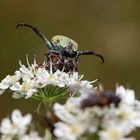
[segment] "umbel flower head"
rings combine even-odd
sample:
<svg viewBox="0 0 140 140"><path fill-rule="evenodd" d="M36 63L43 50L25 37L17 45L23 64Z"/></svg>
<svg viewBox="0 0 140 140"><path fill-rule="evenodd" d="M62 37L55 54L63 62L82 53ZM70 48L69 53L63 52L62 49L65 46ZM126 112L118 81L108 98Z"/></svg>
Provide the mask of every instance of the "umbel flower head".
<svg viewBox="0 0 140 140"><path fill-rule="evenodd" d="M65 99L70 96L78 92L83 89L88 90L92 88L93 88L91 82L84 80L82 80L83 76L84 75L79 75L78 72L72 71L74 72L68 71L69 72L60 71L59 69L54 71L54 65L51 60L46 62L46 61L42 64L37 64L35 57L34 59L34 63L30 64L28 60L28 55L27 58L27 66L23 65L20 60L20 66L19 70L16 70L14 75L9 75L1 81L0 86L0 94L2 94L8 88L13 91L13 93L12 97L14 98L18 98L25 97L26 99L32 97L36 99L41 100L46 96L52 97L52 100L61 99ZM48 62L49 64L46 63Z"/></svg>
<svg viewBox="0 0 140 140"><path fill-rule="evenodd" d="M31 121L32 117L31 114L26 114L28 115L22 116L22 115L20 111L21 110L16 109L12 112L11 119L9 118L8 117L3 119L0 126L0 132L1 136L0 139L3 140L34 140L32 139L37 140L43 140L43 138L38 135L38 132L31 130L29 132L29 126L31 126Z"/></svg>
<svg viewBox="0 0 140 140"><path fill-rule="evenodd" d="M92 140L96 139L101 140L129 140L128 136L136 127L140 127L140 103L139 101L135 99L135 94L133 90L127 89L126 89L122 86L117 86L116 91L115 93L114 93L107 91L94 90L92 93L88 93L82 94L78 97L70 97L64 105L57 103L54 105L54 109L56 116L62 121L60 121L55 124L55 128L54 133L60 140L80 140L86 138L84 139Z"/></svg>

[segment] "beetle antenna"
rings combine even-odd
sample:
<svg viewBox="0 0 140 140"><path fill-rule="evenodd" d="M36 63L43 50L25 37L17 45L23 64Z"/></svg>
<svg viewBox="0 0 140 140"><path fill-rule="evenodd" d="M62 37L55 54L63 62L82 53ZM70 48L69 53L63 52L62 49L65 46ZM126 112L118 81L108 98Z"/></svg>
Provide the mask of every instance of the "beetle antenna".
<svg viewBox="0 0 140 140"><path fill-rule="evenodd" d="M31 28L42 40L43 38L43 40L48 47L48 48L52 50L53 47L49 40L45 37L41 31L40 32L38 28L28 24L22 23L18 24L17 24L16 28L22 27L20 26Z"/></svg>
<svg viewBox="0 0 140 140"><path fill-rule="evenodd" d="M98 56L101 60L101 63L104 63L104 57L101 55L93 51L79 51L77 55L76 61L77 59L78 61L79 56L82 55L94 55Z"/></svg>

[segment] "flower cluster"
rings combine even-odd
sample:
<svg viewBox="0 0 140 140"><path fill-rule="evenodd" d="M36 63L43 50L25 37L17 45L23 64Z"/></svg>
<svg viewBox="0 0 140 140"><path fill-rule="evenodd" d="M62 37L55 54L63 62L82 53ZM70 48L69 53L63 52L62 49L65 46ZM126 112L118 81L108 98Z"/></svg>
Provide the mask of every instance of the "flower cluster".
<svg viewBox="0 0 140 140"><path fill-rule="evenodd" d="M139 101L135 99L135 94L133 90L127 89L126 89L122 86L117 86L115 94L111 92L107 91L95 90L91 93L82 94L78 97L70 97L64 105L58 104L60 103L55 103L54 108L55 113L57 117L61 120L55 124L55 128L54 133L60 140L79 140L83 139L90 140L96 139L101 140L132 140L133 138L126 137L137 127L140 127L140 103Z"/></svg>
<svg viewBox="0 0 140 140"><path fill-rule="evenodd" d="M90 82L86 80L81 80L83 77L83 75L78 75L78 72L65 72L58 70L54 72L52 70L51 64L49 70L46 68L46 64L45 63L41 64L37 64L35 59L34 58L34 63L30 65L27 57L27 62L28 66L27 67L20 62L20 66L19 70L15 71L15 74L6 76L1 82L0 85L0 94L2 94L8 88L13 91L13 97L16 98L20 98L22 97L29 98L35 95L37 95L37 93L40 93L40 89L47 88L48 85L53 85L53 86L61 89L62 88L67 88L70 94L71 95L77 92L78 91L82 91L82 89L91 89L92 87L92 82Z"/></svg>
<svg viewBox="0 0 140 140"><path fill-rule="evenodd" d="M37 132L33 131L32 131L29 133L27 133L29 127L31 122L32 117L31 114L28 114L24 116L22 116L21 112L19 110L15 110L12 112L11 119L7 118L4 118L1 123L0 130L1 136L1 140L15 140L13 139L22 140L42 140L44 139L40 137Z"/></svg>
<svg viewBox="0 0 140 140"><path fill-rule="evenodd" d="M43 64L37 64L35 57L33 64L29 64L28 57L27 58L27 66L23 65L20 60L20 68L16 70L14 75L9 75L4 78L0 83L0 94L4 93L8 89L13 91L12 97L17 99L23 97L26 99L31 98L37 99L39 102L38 111L39 115L40 126L44 128L44 137L39 136L38 132L30 130L29 128L31 121L32 116L29 114L23 116L19 110L14 110L12 114L11 119L7 118L3 119L0 126L1 140L52 140L52 138L55 140L134 140L134 138L130 137L131 132L140 126L140 101L135 99L135 92L130 89L126 89L122 86L117 86L115 93L101 89L101 86L95 88L93 84L96 80L91 82L86 80L82 80L83 75L79 75L78 71L74 69L77 68L77 61L75 65L75 63L69 59L63 64L60 58L53 55L46 60ZM40 112L40 105L43 101L45 107ZM60 64L62 64L62 69L59 69ZM63 66L65 67L63 70ZM40 122L40 118L42 119Z"/></svg>

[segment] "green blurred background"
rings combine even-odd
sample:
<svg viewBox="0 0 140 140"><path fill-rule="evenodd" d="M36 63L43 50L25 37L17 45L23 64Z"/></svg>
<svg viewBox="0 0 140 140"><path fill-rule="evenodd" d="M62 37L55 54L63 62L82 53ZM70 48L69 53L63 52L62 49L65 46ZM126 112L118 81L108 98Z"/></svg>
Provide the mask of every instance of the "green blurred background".
<svg viewBox="0 0 140 140"><path fill-rule="evenodd" d="M139 85L140 81L139 77L140 67L140 6L140 0L68 0L70 1L62 0L17 0L0 0L0 72L0 79L2 79L8 74L13 74L14 71L19 68L18 62L19 58L25 62L25 55L28 54L32 55L36 54L38 61L42 62L44 58L44 52L48 49L44 47L44 45L41 39L34 34L31 30L25 28L20 30L16 30L16 25L22 22L31 24L37 26L49 39L56 34L64 35L70 37L79 44L79 50L94 50L103 55L105 59L105 63L101 65L98 58L94 56L85 56L81 57L79 65L80 73L85 75L85 79L92 80L99 78L106 89L110 89L115 90L115 83L123 84L135 90L138 98L140 99L140 87ZM33 112L36 107L36 103L31 100L15 100L11 98L11 93L9 92L0 96L0 118L4 117L8 114L15 108L19 108L26 112L30 111Z"/></svg>

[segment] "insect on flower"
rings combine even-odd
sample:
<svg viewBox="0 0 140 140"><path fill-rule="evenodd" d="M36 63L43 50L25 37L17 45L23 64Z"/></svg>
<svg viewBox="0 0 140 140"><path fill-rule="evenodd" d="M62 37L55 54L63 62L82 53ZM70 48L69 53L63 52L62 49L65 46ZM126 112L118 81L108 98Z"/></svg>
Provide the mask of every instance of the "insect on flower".
<svg viewBox="0 0 140 140"><path fill-rule="evenodd" d="M52 54L48 56L47 54L47 69L49 70L52 64L52 71L54 72L58 70L61 70L59 71L63 70L65 72L74 71L78 71L77 64L77 62L73 59L71 58L61 57L61 55L54 53L52 53ZM51 63L52 62L54 63Z"/></svg>
<svg viewBox="0 0 140 140"><path fill-rule="evenodd" d="M116 95L111 92L107 91L104 91L96 90L94 94L91 94L86 98L82 101L82 105L81 105L83 109L87 107L97 106L102 107L109 106L110 104L114 104L116 108L117 107L118 107L119 104L121 100L119 96Z"/></svg>
<svg viewBox="0 0 140 140"><path fill-rule="evenodd" d="M43 34L43 33L38 30L39 29L31 25L23 23L20 24L18 24L17 27L18 29L21 26L27 27L32 29L45 43L49 49L49 50L46 55L48 60L48 58L50 59L53 54L53 58L55 58L55 60L59 58L59 61L57 61L57 65L54 65L54 62L51 60L52 61L54 66L57 66L55 67L54 68L56 72L58 66L60 71L63 67L65 67L64 71L76 71L77 69L77 64L80 56L83 55L95 55L99 57L102 61L103 64L104 60L103 56L93 51L88 51L90 50L84 51L79 51L78 48L78 44L73 40L67 37L61 35L57 35L52 38L52 41L49 41ZM71 64L70 68L69 68L68 64Z"/></svg>

